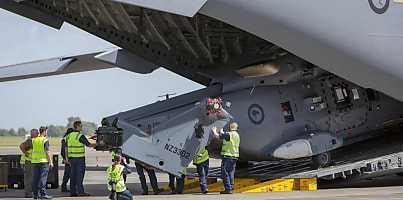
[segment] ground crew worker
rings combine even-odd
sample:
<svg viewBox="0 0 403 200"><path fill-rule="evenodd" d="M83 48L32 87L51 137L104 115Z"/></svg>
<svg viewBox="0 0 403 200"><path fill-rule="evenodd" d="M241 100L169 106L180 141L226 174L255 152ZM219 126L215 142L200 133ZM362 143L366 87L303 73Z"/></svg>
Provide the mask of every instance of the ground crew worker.
<svg viewBox="0 0 403 200"><path fill-rule="evenodd" d="M32 129L30 132L30 138L29 138L19 145L22 152L20 163L24 165L24 170L23 168L24 174L24 184L25 198L32 198L32 185L33 171L33 167L31 162L32 154L32 139L37 137L39 133L37 129Z"/></svg>
<svg viewBox="0 0 403 200"><path fill-rule="evenodd" d="M123 174L129 174L132 172L130 167L127 164L125 158L122 158L119 154L115 154L114 159L114 164L110 166L107 170L108 174L108 179L107 186L109 191L112 191L113 185L112 187L113 182L116 186L114 187L117 194L117 199L120 200L131 200L133 199L132 195L128 189L127 188L123 179ZM123 159L123 165L120 164Z"/></svg>
<svg viewBox="0 0 403 200"><path fill-rule="evenodd" d="M223 129L220 130L220 134L217 133L217 128L213 126L212 131L216 138L223 139L223 143L221 153L222 158L221 169L221 174L225 190L220 192L220 194L232 194L234 187L234 178L236 163L238 159L239 155L239 150L240 138L237 132L238 124L234 122L230 124L229 131L224 133Z"/></svg>
<svg viewBox="0 0 403 200"><path fill-rule="evenodd" d="M114 162L114 157L116 154L113 150L112 152L112 162ZM127 175L128 174L123 174L123 178L125 183L126 183ZM129 164L129 163L128 162L128 164Z"/></svg>
<svg viewBox="0 0 403 200"><path fill-rule="evenodd" d="M185 176L187 172L187 168L186 166L181 175L181 177L177 177L171 174L169 174L169 186L171 190L171 194L183 194L184 184ZM176 178L176 185L176 189L175 186L175 180Z"/></svg>
<svg viewBox="0 0 403 200"><path fill-rule="evenodd" d="M73 125L75 130L68 135L66 139L67 139L66 144L66 151L65 149L67 162L71 165L70 184L70 197L81 196L90 196L90 194L84 192L83 181L85 173L86 164L85 163L85 146L90 147L94 147L105 144L103 141L96 143L89 143L88 139L83 135L79 132L82 130L82 125L81 121L75 121Z"/></svg>
<svg viewBox="0 0 403 200"><path fill-rule="evenodd" d="M150 183L153 189L154 194L156 195L164 191L162 188L160 189L159 190L157 180L154 169L156 168L147 165L138 161L136 161L135 164L137 173L138 173L141 184L143 191L142 195L148 195L148 188L145 177L144 172L144 170L146 170L148 174L150 181Z"/></svg>
<svg viewBox="0 0 403 200"><path fill-rule="evenodd" d="M71 170L71 165L67 162L66 157L66 153L65 151L66 147L66 143L68 134L69 134L75 130L72 128L68 128L61 141L61 150L62 164L66 165L65 166L63 178L61 186L61 192L70 192L69 188L68 190L67 187L67 183L70 178Z"/></svg>
<svg viewBox="0 0 403 200"><path fill-rule="evenodd" d="M203 148L199 155L196 156L193 160L193 164L196 165L198 176L199 174L199 182L202 193L205 194L209 192L208 188L207 187L207 179L209 171L209 163L208 146L204 147L206 148Z"/></svg>
<svg viewBox="0 0 403 200"><path fill-rule="evenodd" d="M53 197L47 195L46 188L46 184L49 168L53 168L53 162L50 154L49 147L49 142L46 138L47 132L47 127L41 126L39 130L40 136L32 139L33 148L31 161L33 165L33 173L32 190L34 199L39 199L38 192L38 188L42 199L52 199Z"/></svg>

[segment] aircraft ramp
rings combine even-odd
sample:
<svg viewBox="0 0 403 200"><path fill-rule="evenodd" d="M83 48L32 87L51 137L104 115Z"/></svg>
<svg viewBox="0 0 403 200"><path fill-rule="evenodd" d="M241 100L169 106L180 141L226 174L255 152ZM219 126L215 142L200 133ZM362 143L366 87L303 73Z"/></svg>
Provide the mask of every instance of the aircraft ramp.
<svg viewBox="0 0 403 200"><path fill-rule="evenodd" d="M362 142L347 146L333 153L334 165L326 168L312 169L312 163L311 159L272 161L251 162L249 167L245 168L238 168L235 175L236 177L235 183L236 187L235 193L259 192L292 191L297 190L315 190L318 186L317 180L324 180L319 183L328 180L342 180L351 182L383 176L393 174L403 173L403 147L401 144L403 136L400 131L394 131L392 132L384 133L375 137ZM222 191L220 177L220 167L210 169L209 178L219 180L212 185L208 185L215 191ZM197 178L197 173L189 173L187 177ZM188 192L200 192L197 188Z"/></svg>
<svg viewBox="0 0 403 200"><path fill-rule="evenodd" d="M355 181L393 174L403 173L403 166L402 162L403 156L403 151L401 152L395 153L379 157L356 162L312 170L305 171L298 169L302 172L293 173L283 176L288 170L294 171L294 169L290 168L291 162L284 166L282 172L278 169L276 174L267 175L267 168L272 170L281 166L277 163L270 165L263 165L255 166L255 171L250 171L251 173L250 177L254 176L258 179L244 178L235 178L234 193L274 192L284 191L307 190L317 190L318 185L317 180L320 179L327 180L344 179L350 181ZM223 191L224 189L222 181L217 181L219 173L217 172L220 168L213 168L211 177L213 176L217 178L209 178L208 185L208 189L212 192L216 192ZM185 182L185 193L190 193L201 192L195 180L197 180L195 174L191 174L196 179L187 179ZM299 165L293 166L297 169L300 165L304 168L308 167L308 162L302 160ZM257 175L264 167L265 169L263 174ZM267 177L282 177L271 179ZM261 179L266 176L266 180Z"/></svg>
<svg viewBox="0 0 403 200"><path fill-rule="evenodd" d="M403 166L402 164L403 152L395 153L379 157L356 162L347 164L332 166L325 168L314 170L291 174L290 174L282 178L306 178L327 179L348 178L351 180L357 180L366 179L392 174L403 173Z"/></svg>

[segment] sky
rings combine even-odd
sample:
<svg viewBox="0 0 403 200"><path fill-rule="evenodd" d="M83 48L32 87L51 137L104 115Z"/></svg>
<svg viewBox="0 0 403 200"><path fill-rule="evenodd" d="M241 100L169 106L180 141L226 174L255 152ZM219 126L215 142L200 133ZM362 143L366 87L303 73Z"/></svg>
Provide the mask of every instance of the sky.
<svg viewBox="0 0 403 200"><path fill-rule="evenodd" d="M0 129L21 128L27 129L38 128L43 125L66 125L68 117L79 117L85 121L94 122L100 125L100 120L105 117L165 99L158 96L170 93L182 94L203 88L201 85L161 68L150 74L138 74L117 68L70 74L6 82L0 82ZM61 56L76 55L115 46L66 23L62 26L61 30L54 29L41 24L0 9L0 67L20 63Z"/></svg>

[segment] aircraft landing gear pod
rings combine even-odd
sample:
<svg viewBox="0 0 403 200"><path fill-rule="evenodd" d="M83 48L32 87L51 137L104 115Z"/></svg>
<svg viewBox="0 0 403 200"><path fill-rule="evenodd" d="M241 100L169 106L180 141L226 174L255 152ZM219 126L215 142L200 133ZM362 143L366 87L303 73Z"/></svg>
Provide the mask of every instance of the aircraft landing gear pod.
<svg viewBox="0 0 403 200"><path fill-rule="evenodd" d="M301 139L293 140L284 144L280 146L274 150L273 156L277 158L288 159L293 159L312 156L314 167L325 167L330 165L331 161L331 156L329 151L339 148L343 146L343 139L338 135L334 133L328 132L314 132L309 134L306 138Z"/></svg>
<svg viewBox="0 0 403 200"><path fill-rule="evenodd" d="M106 145L97 147L98 151L121 149L122 154L126 157L145 163L177 176L180 176L183 170L206 145L213 137L211 129L214 126L220 129L228 123L231 117L221 106L221 99L202 99L204 100L188 102L192 99L199 95L204 95L199 92L186 97L177 97L156 103L112 116L108 117L107 121L116 120L111 126L107 126L107 123L98 129L97 134L97 141L105 140Z"/></svg>

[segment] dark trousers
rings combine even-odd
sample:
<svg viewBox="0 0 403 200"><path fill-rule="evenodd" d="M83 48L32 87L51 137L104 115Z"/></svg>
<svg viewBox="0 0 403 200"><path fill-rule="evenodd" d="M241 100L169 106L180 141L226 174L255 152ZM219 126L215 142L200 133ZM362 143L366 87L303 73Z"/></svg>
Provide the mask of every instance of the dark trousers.
<svg viewBox="0 0 403 200"><path fill-rule="evenodd" d="M27 160L24 166L24 185L25 195L32 195L32 188L33 170L33 166L30 161Z"/></svg>
<svg viewBox="0 0 403 200"><path fill-rule="evenodd" d="M154 170L148 169L147 169L140 164L141 163L135 162L136 169L137 173L138 173L142 188L144 193L148 192L148 189L144 173L144 170L147 171L150 181L152 187L154 192L157 192L158 190L158 186L156 177L155 172Z"/></svg>
<svg viewBox="0 0 403 200"><path fill-rule="evenodd" d="M176 193L181 194L183 193L184 185L184 178L185 178L183 174L180 178L179 176L179 178L171 174L169 174L169 186L171 189L171 191ZM176 179L176 184L177 182L176 189L174 184L175 182L175 177Z"/></svg>
<svg viewBox="0 0 403 200"><path fill-rule="evenodd" d="M118 200L131 200L133 199L132 195L129 190L126 189L125 191L121 192L117 192L118 198Z"/></svg>
<svg viewBox="0 0 403 200"><path fill-rule="evenodd" d="M224 187L226 191L232 191L234 188L234 178L235 170L237 159L233 157L224 157L222 158L221 169L221 176L223 181Z"/></svg>
<svg viewBox="0 0 403 200"><path fill-rule="evenodd" d="M65 168L62 182L61 187L61 189L67 189L67 183L70 178L71 172L71 165L69 164L65 164Z"/></svg>
<svg viewBox="0 0 403 200"><path fill-rule="evenodd" d="M207 179L209 171L209 160L207 160L202 163L198 164L196 164L197 172L199 176L199 181L200 187L202 192L207 189Z"/></svg>
<svg viewBox="0 0 403 200"><path fill-rule="evenodd" d="M72 194L77 193L81 194L84 193L83 181L85 173L86 164L85 161L85 157L81 157L75 158L77 157L73 157L71 158L70 159L71 170L70 179L70 193Z"/></svg>
<svg viewBox="0 0 403 200"><path fill-rule="evenodd" d="M33 175L32 186L32 190L34 197L38 197L38 188L42 197L47 195L46 190L46 183L49 170L49 163L47 162L43 162L45 163L33 163Z"/></svg>

